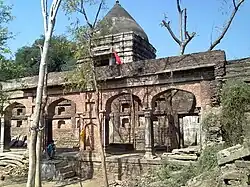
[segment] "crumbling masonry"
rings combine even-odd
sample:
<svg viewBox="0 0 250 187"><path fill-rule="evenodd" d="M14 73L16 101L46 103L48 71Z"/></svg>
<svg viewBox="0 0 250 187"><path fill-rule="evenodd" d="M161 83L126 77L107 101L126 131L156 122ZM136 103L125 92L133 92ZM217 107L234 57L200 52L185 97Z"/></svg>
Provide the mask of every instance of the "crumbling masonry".
<svg viewBox="0 0 250 187"><path fill-rule="evenodd" d="M147 35L143 30L121 5L117 2L105 18L115 24L111 26L109 35L103 37L99 47L95 47L96 59L100 61L97 71L98 79L101 83L101 90L99 95L101 99L100 108L102 115L102 123L103 145L107 152L124 151L140 151L145 152L146 157L151 157L155 151L169 152L174 149L183 148L193 145L201 145L203 141L203 134L201 126L201 119L208 108L218 104L218 92L224 79L233 78L236 74L243 77L241 67L249 66L250 59L245 59L227 62L224 51L216 51L196 53L187 55L155 59L155 49L149 42ZM98 152L97 133L95 106L96 96L93 91L79 92L80 91L65 92L64 88L67 71L58 73L50 73L48 77L48 100L46 108L46 124L44 136L44 145L54 139L58 148L64 149L78 149L84 153L89 152ZM2 88L10 93L10 104L6 105L4 119L4 140L0 142L5 144L5 148L9 148L9 144L14 137L19 136L23 138L28 135L34 109L38 76L9 81L4 83ZM115 49L122 61L122 65L114 64L111 48ZM85 134L85 140L80 142L80 134L84 130Z"/></svg>

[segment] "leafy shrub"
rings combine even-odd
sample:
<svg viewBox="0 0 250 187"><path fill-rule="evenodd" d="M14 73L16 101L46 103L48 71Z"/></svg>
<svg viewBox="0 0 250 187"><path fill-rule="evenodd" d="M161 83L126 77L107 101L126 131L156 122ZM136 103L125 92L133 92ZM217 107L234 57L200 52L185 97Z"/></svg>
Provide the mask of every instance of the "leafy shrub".
<svg viewBox="0 0 250 187"><path fill-rule="evenodd" d="M246 83L242 81L237 80L233 80L231 81L227 81L225 85L223 87L221 96L222 114L221 116L222 130L223 137L227 145L230 146L240 143L242 143L244 138L244 133L243 126L246 125L247 119L245 114L248 109L248 108L250 101L250 86Z"/></svg>

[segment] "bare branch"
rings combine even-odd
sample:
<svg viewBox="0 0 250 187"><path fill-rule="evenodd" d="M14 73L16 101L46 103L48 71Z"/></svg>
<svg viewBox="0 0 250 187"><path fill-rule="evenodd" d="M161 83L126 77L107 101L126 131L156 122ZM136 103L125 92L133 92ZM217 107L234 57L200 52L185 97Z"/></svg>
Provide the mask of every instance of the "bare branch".
<svg viewBox="0 0 250 187"><path fill-rule="evenodd" d="M186 8L183 10L184 14L184 27L183 25L184 29L183 27L184 31L185 39L189 38L188 37L187 26L187 12Z"/></svg>
<svg viewBox="0 0 250 187"><path fill-rule="evenodd" d="M47 0L42 0L41 3L42 12L44 24L44 32L46 32L48 28L48 17L47 4Z"/></svg>
<svg viewBox="0 0 250 187"><path fill-rule="evenodd" d="M184 43L188 43L191 39L192 41L193 36L194 38L196 34L196 32L194 32L190 35L187 31L186 33L187 37L184 41Z"/></svg>
<svg viewBox="0 0 250 187"><path fill-rule="evenodd" d="M177 0L177 9L179 13L181 12L180 1L181 0Z"/></svg>
<svg viewBox="0 0 250 187"><path fill-rule="evenodd" d="M176 42L177 43L180 45L181 45L181 41L176 37L170 26L170 22L166 22L165 20L162 20L163 25L166 27L172 37Z"/></svg>
<svg viewBox="0 0 250 187"><path fill-rule="evenodd" d="M184 54L185 50L186 47L189 42L195 37L196 33L194 31L191 35L187 32L184 34L188 37L184 40L183 40L180 46L180 53L181 55Z"/></svg>
<svg viewBox="0 0 250 187"><path fill-rule="evenodd" d="M181 9L180 4L180 0L175 1L177 2L177 9L179 13L179 29L180 39L182 42L183 38L183 11Z"/></svg>
<svg viewBox="0 0 250 187"><path fill-rule="evenodd" d="M53 20L54 21L56 16L59 9L60 4L62 0L53 0L51 8L51 13L50 11L51 15L50 13L51 18L51 22Z"/></svg>
<svg viewBox="0 0 250 187"><path fill-rule="evenodd" d="M99 15L104 2L104 0L102 0L99 5L98 10L96 14L95 19L93 24L93 28L95 28Z"/></svg>
<svg viewBox="0 0 250 187"><path fill-rule="evenodd" d="M41 44L37 44L37 48L38 46L40 50L40 54L42 57L43 50L43 46Z"/></svg>
<svg viewBox="0 0 250 187"><path fill-rule="evenodd" d="M77 9L78 12L84 15L85 20L87 24L88 24L91 29L93 29L93 26L89 20L84 6L84 1L82 0L81 1L80 9Z"/></svg>
<svg viewBox="0 0 250 187"><path fill-rule="evenodd" d="M162 21L162 25L164 25L167 29L174 40L179 46L180 48L180 55L183 55L186 47L189 42L194 38L196 34L195 32L190 35L187 30L187 10L185 7L182 11L180 4L180 0L176 0L178 13L179 13L179 37L178 39L172 30L170 26L170 22ZM165 19L166 21L166 18Z"/></svg>
<svg viewBox="0 0 250 187"><path fill-rule="evenodd" d="M236 9L236 4L235 0L231 0L233 1L234 9Z"/></svg>
<svg viewBox="0 0 250 187"><path fill-rule="evenodd" d="M224 37L230 27L233 20L237 12L242 4L245 0L240 0L238 4L236 5L235 6L235 7L230 17L230 18L227 23L223 29L222 33L219 36L211 45L209 48L209 51L214 49L221 41ZM233 3L235 3L235 0L233 0Z"/></svg>

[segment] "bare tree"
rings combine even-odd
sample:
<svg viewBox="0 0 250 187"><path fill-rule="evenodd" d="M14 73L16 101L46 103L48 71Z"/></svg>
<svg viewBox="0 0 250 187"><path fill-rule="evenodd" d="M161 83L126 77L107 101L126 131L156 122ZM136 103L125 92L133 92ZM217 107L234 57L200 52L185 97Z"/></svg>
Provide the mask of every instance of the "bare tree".
<svg viewBox="0 0 250 187"><path fill-rule="evenodd" d="M186 8L182 9L180 5L180 0L176 0L178 13L179 13L179 37L174 33L170 25L170 21L166 21L167 19L166 15L164 20L162 20L162 26L164 26L168 31L175 42L179 45L180 49L180 50L179 54L182 55L184 54L186 47L189 43L196 35L196 33L194 32L190 34L187 30L187 10ZM226 23L217 39L212 42L211 43L209 49L208 48L209 51L214 49L221 41L225 36L231 25L240 7L244 2L246 0L232 0L233 8L233 10L228 21Z"/></svg>
<svg viewBox="0 0 250 187"><path fill-rule="evenodd" d="M45 70L45 74L43 92L42 103L39 126L39 130L37 133L36 151L36 164L35 181L35 187L40 187L42 186L41 181L41 156L42 150L43 136L45 125L45 116L46 112L45 109L47 102L47 82L48 72L47 70L48 68L46 64ZM40 52L42 56L42 46L38 46L40 47Z"/></svg>
<svg viewBox="0 0 250 187"><path fill-rule="evenodd" d="M179 39L173 31L170 25L170 21L166 21L167 17L165 15L165 20L162 20L162 25L167 28L167 29L171 36L178 45L179 45L180 49L180 55L183 55L185 51L187 44L195 37L196 33L194 32L190 34L187 30L187 10L186 8L182 9L180 5L180 0L176 0L178 13L179 13Z"/></svg>
<svg viewBox="0 0 250 187"><path fill-rule="evenodd" d="M69 78L69 80L72 84L72 87L82 88L83 90L87 87L91 85L94 91L95 99L95 110L97 122L98 132L98 138L100 147L101 155L102 170L103 174L104 182L104 186L109 187L106 166L106 160L103 146L102 131L103 116L101 116L100 107L100 86L97 80L96 68L95 65L97 64L94 58L93 46L96 46L96 43L102 34L103 27L101 30L100 27L101 23L98 21L100 12L104 5L104 0L100 0L97 4L98 4L98 8L93 21L90 21L89 17L86 11L86 0L69 0L66 4L66 11L73 12L77 12L81 14L86 22L86 26L79 27L78 29L74 30L74 34L78 41L79 48L78 53L81 53L78 57L87 59L87 61L83 63L82 67L77 70L73 72L74 78ZM91 0L87 3L92 3L97 1L91 1Z"/></svg>
<svg viewBox="0 0 250 187"><path fill-rule="evenodd" d="M211 42L211 44L209 48L209 51L214 49L221 41L224 37L231 25L235 16L238 11L240 7L243 3L246 0L237 0L237 3L236 0L232 0L233 6L233 10L231 14L229 19L225 25L221 33L218 37L214 42Z"/></svg>
<svg viewBox="0 0 250 187"><path fill-rule="evenodd" d="M44 22L44 33L45 37L44 42L42 49L41 60L39 70L38 84L36 94L36 100L34 113L32 117L32 121L30 129L29 153L29 170L28 174L27 187L41 186L41 182L39 181L35 181L36 167L36 148L37 136L37 132L40 131L39 127L39 123L41 118L42 108L42 100L44 88L44 82L46 75L46 70L48 54L49 47L50 41L54 28L56 20L57 13L61 3L61 0L53 0L51 4L50 10L48 12L48 4L47 0L41 0L42 13ZM39 152L42 149L38 149Z"/></svg>

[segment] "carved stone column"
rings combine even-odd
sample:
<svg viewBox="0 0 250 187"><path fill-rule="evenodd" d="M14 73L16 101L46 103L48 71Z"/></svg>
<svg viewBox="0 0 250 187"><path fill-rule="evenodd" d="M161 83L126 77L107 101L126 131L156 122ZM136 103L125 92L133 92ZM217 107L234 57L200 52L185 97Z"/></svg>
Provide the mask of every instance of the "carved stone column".
<svg viewBox="0 0 250 187"><path fill-rule="evenodd" d="M153 144L153 140L154 141L152 137L153 137L152 132L153 134L152 129L153 131L152 126L152 122L151 118L152 114L152 110L150 109L146 109L144 110L145 124L145 153L144 158L149 159L147 158L151 159L149 158L154 158Z"/></svg>
<svg viewBox="0 0 250 187"><path fill-rule="evenodd" d="M4 151L4 118L2 117L0 118L1 122L0 121L1 128L0 143L0 152L3 153Z"/></svg>

